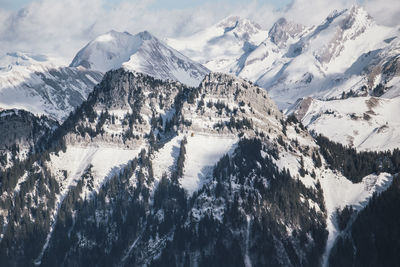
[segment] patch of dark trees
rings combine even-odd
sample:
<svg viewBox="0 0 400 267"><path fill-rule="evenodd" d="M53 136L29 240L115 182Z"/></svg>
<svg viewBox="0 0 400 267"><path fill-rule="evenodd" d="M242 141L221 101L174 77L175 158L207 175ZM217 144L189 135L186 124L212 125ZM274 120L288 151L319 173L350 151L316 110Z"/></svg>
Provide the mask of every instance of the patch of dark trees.
<svg viewBox="0 0 400 267"><path fill-rule="evenodd" d="M357 151L357 150L329 140L329 139L321 135L317 135L315 139L320 148L320 154L323 156L330 167L339 171L348 179L354 183L357 183L361 181L363 177L374 173L378 174L382 172L386 172L392 174L400 172L400 150L397 148L392 151L377 152L367 151Z"/></svg>
<svg viewBox="0 0 400 267"><path fill-rule="evenodd" d="M214 205L223 205L223 212L221 220L215 218L212 213L207 213L198 219L191 211L189 215L189 222L176 227L173 239L167 243L161 254L160 258L154 260L150 266L190 266L197 262L202 266L245 266L245 257L247 253L254 266L286 266L290 264L296 266L320 266L321 260L327 237L322 190L318 183L315 190L306 188L300 181L293 179L287 170L279 171L270 157L262 157L261 151L267 152L268 147L258 139L241 139L233 155L226 155L219 160L214 169L212 180L190 198L189 203L192 209L203 209L204 199L211 199ZM300 199L300 195L318 204L322 211L318 211L304 203ZM291 237L287 234L286 225L298 225L292 230ZM246 249L246 232L249 227L249 243ZM285 252L286 259L282 260L282 248Z"/></svg>

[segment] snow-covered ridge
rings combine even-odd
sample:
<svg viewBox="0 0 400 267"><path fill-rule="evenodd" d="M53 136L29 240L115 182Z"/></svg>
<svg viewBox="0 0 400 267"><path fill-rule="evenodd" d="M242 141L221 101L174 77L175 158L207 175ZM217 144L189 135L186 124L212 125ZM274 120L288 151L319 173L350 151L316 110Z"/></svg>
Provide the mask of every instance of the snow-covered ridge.
<svg viewBox="0 0 400 267"><path fill-rule="evenodd" d="M74 67L81 66L88 69L104 72L122 67L126 69L143 73L164 80L170 79L179 81L190 86L197 86L208 71L208 69L186 57L146 31L133 35L127 32L111 31L107 33L99 36L90 42L77 53L70 66Z"/></svg>
<svg viewBox="0 0 400 267"><path fill-rule="evenodd" d="M10 52L0 57L0 73L4 73L10 71L15 68L26 67L34 65L47 65L56 66L62 63L63 59L52 57L46 56L48 55L37 54L18 52Z"/></svg>
<svg viewBox="0 0 400 267"><path fill-rule="evenodd" d="M397 29L377 25L364 9L356 6L348 10L334 13L318 26L305 29L287 42L286 47L279 47L269 40L264 41L253 53L248 56L248 62L239 73L240 76L250 79L270 91L271 96L282 109L293 103L299 98L309 96L324 98L340 97L342 92L357 91L365 85L369 90L373 90L373 85L367 83L363 71L371 62L361 60L364 55L385 49L391 49L389 44L384 40L398 35Z"/></svg>
<svg viewBox="0 0 400 267"><path fill-rule="evenodd" d="M324 101L309 98L299 102L293 112L302 120L303 124L307 126L309 130L320 133L334 141L362 150L376 150L380 151L391 150L398 147L400 140L400 120L398 115L400 111L400 98L387 99L374 97L358 97L340 100Z"/></svg>
<svg viewBox="0 0 400 267"><path fill-rule="evenodd" d="M23 109L38 115L46 115L54 119L61 121L67 117L69 113L82 103L87 97L93 88L102 78L102 73L95 71L72 67L65 67L63 60L42 55L35 55L17 52L15 53L9 53L0 59L0 108L7 109Z"/></svg>
<svg viewBox="0 0 400 267"><path fill-rule="evenodd" d="M331 12L324 21L317 25L309 27L294 23L285 18L279 19L268 31L261 29L258 25L247 20L231 16L212 26L187 37L176 39L170 38L166 40L168 44L212 70L236 75L254 82L269 91L271 96L281 109L286 109L300 98L310 96L322 99L340 98L343 93L371 94L375 87L382 83L388 92L387 97L399 95L396 85L391 81L399 72L392 72L391 76L378 74L394 69L386 66L394 65L398 49L399 31L395 28L378 25L374 20L362 7L356 5L348 9Z"/></svg>

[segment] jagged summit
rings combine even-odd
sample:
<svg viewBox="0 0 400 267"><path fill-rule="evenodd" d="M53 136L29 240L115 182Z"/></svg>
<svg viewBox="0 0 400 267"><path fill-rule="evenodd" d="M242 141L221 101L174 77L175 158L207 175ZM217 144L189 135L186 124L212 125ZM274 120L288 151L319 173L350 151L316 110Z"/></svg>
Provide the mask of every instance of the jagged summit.
<svg viewBox="0 0 400 267"><path fill-rule="evenodd" d="M270 40L272 42L280 47L285 45L287 40L290 38L294 38L296 35L301 33L305 28L305 26L287 21L285 18L279 18L274 24L269 31L268 35Z"/></svg>
<svg viewBox="0 0 400 267"><path fill-rule="evenodd" d="M224 34L231 32L235 34L240 38L247 39L248 41L252 41L252 36L256 34L260 31L262 31L262 29L260 25L248 19L242 18L241 17L232 15L222 20L218 23L217 22L216 27L223 28L224 30Z"/></svg>
<svg viewBox="0 0 400 267"><path fill-rule="evenodd" d="M145 30L145 31L138 33L138 34L141 38L143 40L150 40L154 37L155 38L151 33Z"/></svg>
<svg viewBox="0 0 400 267"><path fill-rule="evenodd" d="M310 27L304 27L290 23L283 19L278 20L269 31L269 39L263 42L247 56L244 62L238 60L236 74L242 77L253 81L270 91L271 96L283 110L295 102L299 98L312 96L324 99L331 98L340 98L343 92L360 91L359 94L365 94L359 90L366 87L368 92L377 85L367 81L372 79L365 77L365 72L378 62L377 55L387 50L393 50L395 42L385 42L399 35L396 29L378 25L363 7L357 6L351 8L332 12L320 24Z"/></svg>
<svg viewBox="0 0 400 267"><path fill-rule="evenodd" d="M131 70L147 74L159 79L167 79L176 80L191 86L197 86L208 70L200 64L193 61L167 45L147 31L141 32L135 35L125 32L111 31L96 38L79 51L73 60L70 66L79 66L104 72L122 67Z"/></svg>
<svg viewBox="0 0 400 267"><path fill-rule="evenodd" d="M372 16L361 6L357 5L354 5L349 9L344 10L344 14L346 15L347 21L351 22L351 23L344 26L349 27L355 24L361 24L366 25L374 23L376 23Z"/></svg>

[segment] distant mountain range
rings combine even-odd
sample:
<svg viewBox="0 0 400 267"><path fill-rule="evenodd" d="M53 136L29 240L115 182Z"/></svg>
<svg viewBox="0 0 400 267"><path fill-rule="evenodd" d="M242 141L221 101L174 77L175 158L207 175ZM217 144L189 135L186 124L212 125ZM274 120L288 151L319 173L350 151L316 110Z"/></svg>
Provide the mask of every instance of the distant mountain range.
<svg viewBox="0 0 400 267"><path fill-rule="evenodd" d="M354 6L349 9L333 12L319 25L308 27L291 22L284 18L278 20L267 33L257 25L246 20L235 17L230 17L219 23L192 36L177 40L169 38L168 43L180 51L189 55L206 65L209 69L233 74L254 82L267 90L280 109L288 113L295 112L300 120L311 129L341 143L362 149L383 150L395 148L400 141L399 119L391 114L397 113L397 98L400 94L400 33L398 27L387 27L378 25L362 7ZM367 103L378 103L372 107Z"/></svg>
<svg viewBox="0 0 400 267"><path fill-rule="evenodd" d="M399 241L400 177L400 106L399 29L379 26L360 6L332 12L321 24L309 27L280 18L268 31L248 20L233 16L187 37L158 39L146 31L134 35L113 31L100 35L81 49L69 65L47 56L24 53L9 53L0 59L0 263L7 266L272 266L395 266L398 262Z"/></svg>

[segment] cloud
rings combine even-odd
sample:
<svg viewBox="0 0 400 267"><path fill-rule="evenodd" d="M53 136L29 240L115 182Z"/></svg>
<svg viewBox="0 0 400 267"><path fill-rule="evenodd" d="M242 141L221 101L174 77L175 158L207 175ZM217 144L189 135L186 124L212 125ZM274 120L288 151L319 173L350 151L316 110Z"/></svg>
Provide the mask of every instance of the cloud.
<svg viewBox="0 0 400 267"><path fill-rule="evenodd" d="M284 15L292 20L308 25L314 25L320 23L330 13L334 10L341 10L356 5L361 6L366 9L369 14L375 19L378 24L389 26L399 25L400 9L400 4L399 0L334 0L336 1L328 0L316 0L312 1L308 0L294 0Z"/></svg>
<svg viewBox="0 0 400 267"><path fill-rule="evenodd" d="M208 2L197 7L174 9L155 9L153 0L119 1L111 6L109 0L57 0L39 0L32 2L27 6L17 11L5 11L0 9L0 53L16 50L30 52L55 54L68 58L72 58L76 52L90 40L99 35L112 29L119 31L127 31L133 34L144 30L148 30L161 38L165 37L185 35L195 32L216 22L231 14L237 14L244 17L256 18L266 23L272 23L272 7L260 3L255 1L248 4L240 3L233 4L228 1L220 1L216 3Z"/></svg>
<svg viewBox="0 0 400 267"><path fill-rule="evenodd" d="M98 19L96 16L100 14L101 10L98 6L98 0L93 0L81 1L77 0L59 1L52 1L47 0L43 1L33 1L30 5L15 12L2 12L1 21L3 22L0 27L0 47L2 48L43 53L47 51L61 55L67 52L69 46L74 46L76 41L79 41L81 33Z"/></svg>
<svg viewBox="0 0 400 267"><path fill-rule="evenodd" d="M400 24L399 17L400 19L400 2L397 0L367 0L363 3L365 8L372 16L378 23L389 26L394 26Z"/></svg>
<svg viewBox="0 0 400 267"><path fill-rule="evenodd" d="M0 54L12 51L19 51L50 54L65 57L69 62L79 49L95 37L112 29L119 31L127 31L133 34L144 30L148 30L160 38L187 35L209 26L229 15L237 15L254 20L267 29L281 16L308 25L320 23L332 10L348 7L355 2L344 0L331 1L327 0L295 0L285 10L274 10L274 7L261 1L255 0L251 2L222 0L213 2L209 1L195 7L177 8L156 8L157 0L119 0L110 5L110 0L37 0L17 11L10 11L0 10ZM365 5L368 11L382 23L394 23L394 18L399 17L399 5L396 0L366 0Z"/></svg>
<svg viewBox="0 0 400 267"><path fill-rule="evenodd" d="M338 0L334 1L330 0L316 0L312 1L308 0L294 0L288 8L284 14L284 16L292 21L309 26L318 24L322 22L332 11L337 10L342 10L351 6L351 5L356 3L356 1L348 0Z"/></svg>

